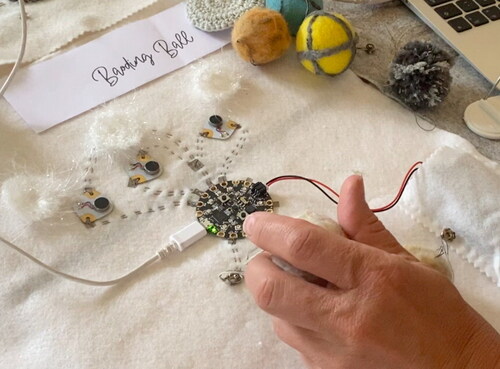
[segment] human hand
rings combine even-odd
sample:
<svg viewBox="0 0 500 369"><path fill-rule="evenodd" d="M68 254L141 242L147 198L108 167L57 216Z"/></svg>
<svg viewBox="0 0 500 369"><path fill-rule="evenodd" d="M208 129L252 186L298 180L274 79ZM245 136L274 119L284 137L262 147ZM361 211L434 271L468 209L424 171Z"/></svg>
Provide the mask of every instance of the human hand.
<svg viewBox="0 0 500 369"><path fill-rule="evenodd" d="M267 213L255 213L246 218L244 229L249 239L265 251L250 262L245 277L246 283L257 304L272 316L274 331L280 339L300 352L308 368L338 368L500 368L500 336L486 321L465 302L451 282L447 278L419 261L405 250L369 209L365 201L362 177L352 176L345 181L341 191L338 209L338 220L348 238L340 236L305 221ZM270 254L276 255L296 267L322 278L326 283L319 285L307 282L278 268L270 259Z"/></svg>

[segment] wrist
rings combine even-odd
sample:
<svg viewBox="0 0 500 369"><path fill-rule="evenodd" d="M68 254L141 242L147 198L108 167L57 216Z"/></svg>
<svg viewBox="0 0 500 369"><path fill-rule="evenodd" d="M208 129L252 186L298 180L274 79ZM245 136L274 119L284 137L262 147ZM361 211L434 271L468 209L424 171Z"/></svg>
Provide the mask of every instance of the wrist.
<svg viewBox="0 0 500 369"><path fill-rule="evenodd" d="M468 330L464 344L458 354L456 361L450 358L453 363L449 368L458 369L496 368L500 367L500 334L487 322L474 311L472 312L475 317L472 329Z"/></svg>

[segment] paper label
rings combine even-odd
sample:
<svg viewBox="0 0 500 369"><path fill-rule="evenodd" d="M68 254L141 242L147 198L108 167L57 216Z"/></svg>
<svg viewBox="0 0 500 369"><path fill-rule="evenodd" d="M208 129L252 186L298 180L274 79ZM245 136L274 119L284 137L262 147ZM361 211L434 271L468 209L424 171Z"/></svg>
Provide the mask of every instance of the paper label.
<svg viewBox="0 0 500 369"><path fill-rule="evenodd" d="M205 33L193 27L187 18L185 3L181 3L149 18L129 24L86 44L46 61L34 64L18 73L4 95L7 100L34 131L40 132L80 114L98 105L115 98L159 77L182 67L226 45L230 39L230 32Z"/></svg>

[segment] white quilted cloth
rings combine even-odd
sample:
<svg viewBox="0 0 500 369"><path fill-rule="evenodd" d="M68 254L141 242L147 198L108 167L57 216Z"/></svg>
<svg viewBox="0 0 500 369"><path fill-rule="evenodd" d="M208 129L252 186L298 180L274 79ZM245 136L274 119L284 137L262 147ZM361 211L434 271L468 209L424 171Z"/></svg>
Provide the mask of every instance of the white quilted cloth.
<svg viewBox="0 0 500 369"><path fill-rule="evenodd" d="M55 51L81 36L87 33L106 29L157 2L159 0L144 0L140 1L130 0L111 1L85 0L45 0L26 4L26 10L29 17L28 22L28 42L24 62L33 61ZM21 27L18 2L4 0L4 6L0 6L0 64L12 63L16 60L19 50ZM162 3L168 3L172 4L180 2L175 0L163 0Z"/></svg>
<svg viewBox="0 0 500 369"><path fill-rule="evenodd" d="M417 126L413 115L362 82L350 70L335 79L314 76L301 67L292 51L279 61L260 68L242 62L229 47L204 59L209 64L227 63L243 76L242 89L220 109L243 126L227 141L201 139L197 134L203 123L214 112L213 106L194 97L196 67L184 68L39 135L28 129L4 99L0 99L0 182L19 173L40 174L48 171L60 180L76 179L75 196L88 180L114 201L115 209L105 222L87 230L71 212L70 203L55 218L33 224L26 223L4 207L0 212L0 234L56 268L79 276L102 280L116 277L146 260L167 243L169 235L195 219L194 210L187 205L189 188L204 189L206 178L215 179L224 172L229 179L252 178L263 182L282 174L299 174L323 180L339 190L342 180L355 171L363 173L370 202L374 207L386 203L393 197L407 168L416 160L424 160L437 148L444 145L470 147L463 139L443 131L424 132ZM218 274L234 265L234 254L227 242L208 236L184 253L174 255L129 282L110 288L97 288L78 285L52 276L8 249L0 247L0 367L8 369L35 368L302 368L299 356L273 336L269 319L255 305L243 285L232 288L219 281ZM123 112L141 125L144 135L142 144L164 166L164 175L148 185L128 189L125 169L130 156L127 152L99 156L96 162L88 163L90 148L87 132L91 123L108 111ZM496 327L500 329L499 290L475 268L452 253L456 283L466 299ZM283 182L272 186L270 195L281 203L278 213L296 216L308 208L335 217L336 208L307 183ZM403 243L437 247L440 241L397 207L381 217ZM194 156L206 166L195 173L186 164ZM245 258L249 245L244 241L237 243L239 257Z"/></svg>

